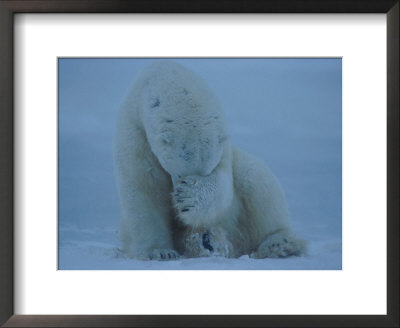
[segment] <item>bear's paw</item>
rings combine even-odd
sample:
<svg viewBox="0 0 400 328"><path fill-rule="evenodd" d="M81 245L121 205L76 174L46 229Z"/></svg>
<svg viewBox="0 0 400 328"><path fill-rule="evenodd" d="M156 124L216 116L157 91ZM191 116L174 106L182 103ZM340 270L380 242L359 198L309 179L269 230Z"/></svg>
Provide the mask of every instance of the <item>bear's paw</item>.
<svg viewBox="0 0 400 328"><path fill-rule="evenodd" d="M282 258L294 255L296 256L305 255L307 247L307 243L303 240L296 237L289 233L285 232L277 232L267 237L259 246L256 251L250 254L250 257L255 259L266 258Z"/></svg>
<svg viewBox="0 0 400 328"><path fill-rule="evenodd" d="M155 249L148 254L148 259L151 260L165 261L170 260L175 260L179 258L179 254L174 250L170 249Z"/></svg>

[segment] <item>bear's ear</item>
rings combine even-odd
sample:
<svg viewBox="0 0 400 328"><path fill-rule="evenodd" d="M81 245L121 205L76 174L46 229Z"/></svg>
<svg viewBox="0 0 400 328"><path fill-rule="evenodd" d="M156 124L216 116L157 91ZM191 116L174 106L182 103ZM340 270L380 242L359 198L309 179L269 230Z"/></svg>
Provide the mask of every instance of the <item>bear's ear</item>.
<svg viewBox="0 0 400 328"><path fill-rule="evenodd" d="M229 135L219 135L218 138L219 143L223 143L229 139Z"/></svg>

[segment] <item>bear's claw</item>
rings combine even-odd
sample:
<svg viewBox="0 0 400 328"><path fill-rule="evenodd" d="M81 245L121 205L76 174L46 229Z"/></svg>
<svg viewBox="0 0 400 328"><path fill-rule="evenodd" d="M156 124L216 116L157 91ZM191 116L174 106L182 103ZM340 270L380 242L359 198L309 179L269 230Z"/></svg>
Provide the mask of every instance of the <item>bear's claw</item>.
<svg viewBox="0 0 400 328"><path fill-rule="evenodd" d="M151 252L148 255L149 260L159 260L157 261L173 260L177 259L180 257L178 253L174 250L168 249L156 249Z"/></svg>
<svg viewBox="0 0 400 328"><path fill-rule="evenodd" d="M191 210L195 210L196 201L192 194L193 192L192 188L193 184L193 183L186 179L187 180L183 180L179 181L180 185L176 188L174 194L173 192L173 197L175 204L176 210L177 208L178 213L183 213L188 212Z"/></svg>

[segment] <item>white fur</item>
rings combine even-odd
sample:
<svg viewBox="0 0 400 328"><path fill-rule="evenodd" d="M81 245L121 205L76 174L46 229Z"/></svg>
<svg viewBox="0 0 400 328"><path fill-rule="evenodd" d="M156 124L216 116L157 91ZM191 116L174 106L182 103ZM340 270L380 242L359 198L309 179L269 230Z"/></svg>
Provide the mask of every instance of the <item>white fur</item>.
<svg viewBox="0 0 400 328"><path fill-rule="evenodd" d="M298 255L305 251L305 242L295 237L290 228L286 203L281 187L276 179L262 162L248 154L233 147L230 143L223 111L217 98L204 81L193 73L180 65L167 61L158 61L147 67L136 79L130 94L120 112L117 128L115 161L122 206L121 235L124 250L131 257L142 259L173 259L181 255L189 257L218 255L232 257L248 254L256 258Z"/></svg>

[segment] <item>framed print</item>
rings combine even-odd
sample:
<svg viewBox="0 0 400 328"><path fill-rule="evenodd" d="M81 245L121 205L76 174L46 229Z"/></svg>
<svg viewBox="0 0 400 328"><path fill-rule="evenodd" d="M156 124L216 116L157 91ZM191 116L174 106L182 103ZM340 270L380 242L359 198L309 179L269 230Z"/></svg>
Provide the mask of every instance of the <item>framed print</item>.
<svg viewBox="0 0 400 328"><path fill-rule="evenodd" d="M1 1L1 77L1 223L0 321L5 327L18 326L272 326L398 326L398 161L399 1L302 1L290 0L281 2L209 3L110 1L71 2L67 1ZM239 186L258 169L248 168L250 157L228 156L231 143L252 154L270 167L285 192L294 236L279 228L279 237L263 231L270 223L248 222L264 204L260 202L250 208L247 201L232 203L224 162L231 160L235 199L257 199L257 186L274 185L262 174L246 188ZM148 233L139 245L130 243L132 235L152 230L151 220L118 223L120 217L163 213L161 193L152 204L142 193L154 194L164 187L174 206L164 213L174 212L171 231L158 224L155 243ZM130 179L124 170L138 140L142 140L137 155L147 150L149 167L129 181L135 192L117 189L113 166L116 162L119 185ZM218 227L196 222L212 218L221 204L246 217L234 228L220 219ZM205 212L189 193L197 191L213 211ZM128 135L117 138L116 152L112 139L127 127ZM275 222L284 205L274 202ZM232 230L249 237L236 242ZM255 243L259 235L242 231L256 231L267 238ZM239 174L237 162L243 163L245 174ZM156 179L143 189L145 177ZM304 250L302 239L308 241L308 256ZM128 201L120 207L118 194ZM271 199L281 193L273 189ZM131 213L128 208L139 199ZM201 121L208 130L198 128ZM116 121L121 107L122 119ZM195 220L189 214L197 210ZM140 76L129 90L135 76Z"/></svg>

